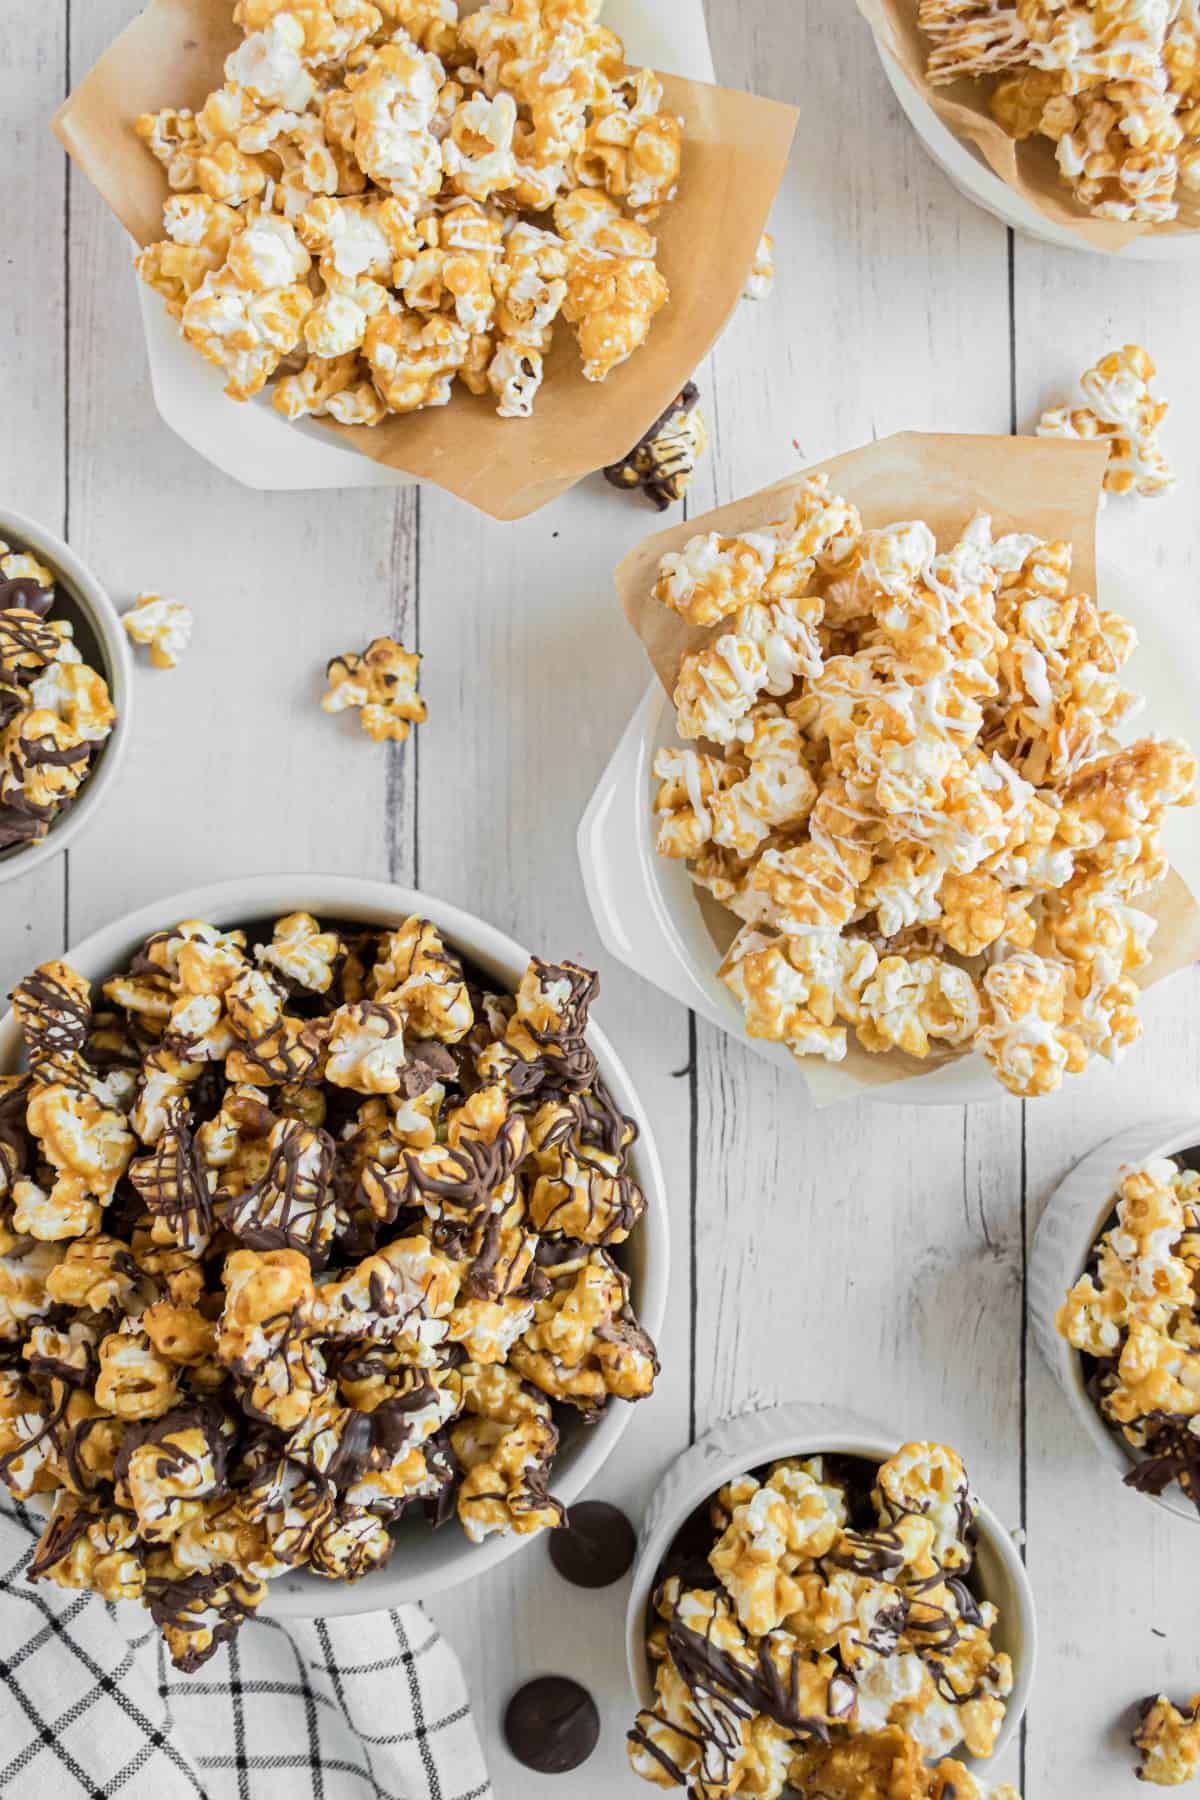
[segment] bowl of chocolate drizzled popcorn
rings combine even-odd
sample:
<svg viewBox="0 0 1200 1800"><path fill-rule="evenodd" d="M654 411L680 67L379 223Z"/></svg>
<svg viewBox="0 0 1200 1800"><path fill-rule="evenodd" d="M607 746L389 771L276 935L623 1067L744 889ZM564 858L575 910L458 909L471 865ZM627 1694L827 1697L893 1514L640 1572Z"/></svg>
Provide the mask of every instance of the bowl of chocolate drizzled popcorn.
<svg viewBox="0 0 1200 1800"><path fill-rule="evenodd" d="M899 1443L883 1429L834 1407L797 1402L725 1420L679 1459L661 1482L644 1524L627 1617L627 1657L639 1710L627 1736L630 1766L647 1784L706 1800L737 1794L821 1800L1019 1800L1015 1789L988 1774L1018 1729L1034 1675L1036 1628L1028 1579L1011 1537L975 1494L958 1451L938 1442Z"/></svg>
<svg viewBox="0 0 1200 1800"><path fill-rule="evenodd" d="M116 610L102 586L63 541L24 515L0 509L0 882L22 874L61 850L95 816L105 792L112 790L127 735L132 684L130 651Z"/></svg>
<svg viewBox="0 0 1200 1800"><path fill-rule="evenodd" d="M468 1580L559 1523L621 1436L631 1403L653 1392L666 1284L666 1221L659 1164L626 1073L587 1015L598 981L578 964L535 959L479 920L421 895L345 878L251 878L147 907L20 981L0 1034L0 1475L14 1497L49 1514L30 1576L147 1605L178 1667L195 1669L260 1606L299 1616L373 1610Z"/></svg>

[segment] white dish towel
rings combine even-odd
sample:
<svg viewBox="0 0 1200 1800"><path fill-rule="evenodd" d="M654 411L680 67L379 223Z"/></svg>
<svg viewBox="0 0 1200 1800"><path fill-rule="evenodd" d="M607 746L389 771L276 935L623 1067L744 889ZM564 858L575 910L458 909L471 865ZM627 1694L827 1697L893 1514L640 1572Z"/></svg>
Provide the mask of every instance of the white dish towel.
<svg viewBox="0 0 1200 1800"><path fill-rule="evenodd" d="M43 1582L32 1586L25 1575L40 1524L22 1508L7 1502L0 1510L0 1797L9 1800L245 1800L469 1800L489 1800L492 1795L459 1662L424 1611L416 1605L342 1620L254 1620L192 1676L175 1672L146 1613Z"/></svg>

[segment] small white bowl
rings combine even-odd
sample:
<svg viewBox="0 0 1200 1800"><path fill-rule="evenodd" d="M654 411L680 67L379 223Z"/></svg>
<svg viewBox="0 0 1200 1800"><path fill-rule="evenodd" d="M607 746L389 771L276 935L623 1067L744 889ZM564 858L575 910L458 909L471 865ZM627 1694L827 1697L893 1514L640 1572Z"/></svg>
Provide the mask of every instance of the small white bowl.
<svg viewBox="0 0 1200 1800"><path fill-rule="evenodd" d="M485 921L420 891L351 877L302 873L243 878L194 889L152 903L95 933L65 952L66 960L95 983L124 966L148 936L188 918L201 918L228 927L268 921L298 909L321 918L373 926L390 926L415 913L431 921L454 949L511 992L516 988L531 958L525 949ZM532 1541L532 1537L492 1537L476 1547L453 1522L436 1532L412 1520L400 1527L396 1549L388 1565L354 1584L324 1580L301 1571L271 1582L265 1611L280 1617L345 1616L421 1600L490 1570ZM631 1299L642 1324L655 1341L661 1335L668 1286L669 1240L664 1178L651 1130L629 1076L607 1037L593 1024L587 1034L602 1077L620 1110L635 1120L639 1134L632 1159L633 1173L647 1196L644 1221L615 1255L631 1279ZM553 1493L569 1506L595 1478L625 1432L632 1408L616 1400L594 1426L568 1424L550 1481ZM11 1010L0 1021L0 1074L19 1067L22 1037Z"/></svg>
<svg viewBox="0 0 1200 1800"><path fill-rule="evenodd" d="M679 1530L698 1508L732 1478L786 1456L846 1455L880 1463L896 1452L903 1441L884 1427L841 1408L815 1403L792 1403L740 1414L718 1424L673 1463L658 1485L643 1520L626 1616L626 1651L629 1676L638 1708L654 1705L654 1680L646 1646L648 1611L662 1563ZM965 1758L973 1769L983 1771L1009 1744L1017 1733L1031 1693L1037 1653L1036 1613L1029 1579L1011 1536L990 1508L980 1503L976 1560L981 1595L999 1608L994 1643L1012 1659L1014 1685L992 1757L986 1763Z"/></svg>
<svg viewBox="0 0 1200 1800"><path fill-rule="evenodd" d="M36 845L18 845L0 853L0 883L25 875L60 852L93 821L115 783L129 733L133 686L131 650L117 611L99 581L62 540L29 517L0 507L0 539L20 550L28 550L53 571L57 583L52 616L68 618L74 627L75 642L85 662L104 675L117 716L112 730L93 758L89 774L72 804L52 823L46 838Z"/></svg>
<svg viewBox="0 0 1200 1800"><path fill-rule="evenodd" d="M1184 262L1200 260L1200 230L1143 233L1115 251L1106 250L1073 233L1067 226L1055 222L1008 185L970 144L957 137L940 118L876 34L875 41L885 74L898 102L928 154L961 194L1018 232L1058 247L1103 256L1115 256L1127 261Z"/></svg>
<svg viewBox="0 0 1200 1800"><path fill-rule="evenodd" d="M1055 1316L1068 1291L1086 1270L1094 1245L1114 1211L1121 1167L1157 1157L1171 1157L1200 1146L1200 1116L1177 1115L1157 1118L1106 1140L1079 1161L1052 1194L1036 1232L1029 1265L1029 1296L1034 1335L1077 1420L1103 1460L1123 1481L1139 1460L1118 1431L1107 1424L1085 1389L1081 1354L1056 1331ZM1146 1497L1179 1517L1200 1523L1200 1513L1175 1482L1161 1494Z"/></svg>

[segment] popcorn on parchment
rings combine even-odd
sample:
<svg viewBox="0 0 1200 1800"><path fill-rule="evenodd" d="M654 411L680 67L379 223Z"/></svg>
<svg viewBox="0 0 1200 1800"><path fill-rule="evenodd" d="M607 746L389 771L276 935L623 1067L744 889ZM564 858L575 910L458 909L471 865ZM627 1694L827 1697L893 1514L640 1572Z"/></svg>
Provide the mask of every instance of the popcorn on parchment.
<svg viewBox="0 0 1200 1800"><path fill-rule="evenodd" d="M1139 1036L1136 981L1154 925L1137 900L1167 873L1160 837L1167 808L1194 799L1195 762L1184 744L1152 738L1110 748L1139 705L1121 678L1137 639L1127 622L1071 588L1071 548L1014 531L998 538L982 513L944 550L920 520L863 531L859 516L820 479L802 483L790 517L739 536L699 535L662 559L653 595L707 637L681 661L674 695L679 743L655 752L657 845L745 924L720 970L742 1006L749 1033L831 1061L845 1058L851 1039L873 1054L900 1048L919 1058L979 1049L1014 1093L1051 1093L1095 1053L1115 1059Z"/></svg>
<svg viewBox="0 0 1200 1800"><path fill-rule="evenodd" d="M775 279L775 240L771 232L765 232L760 240L753 265L743 291L743 297L756 301L763 301L769 298L774 289Z"/></svg>
<svg viewBox="0 0 1200 1800"><path fill-rule="evenodd" d="M345 0L336 7L263 2L236 10L245 41L227 59L224 82L197 111L170 107L138 119L136 131L163 166L172 191L164 212L165 237L137 257L139 272L161 294L193 344L226 371L230 395L248 399L278 374L274 403L289 418L328 416L343 424L377 425L388 414L448 403L456 378L474 394L493 393L502 417L529 416L559 311L575 326L588 379L601 380L640 345L667 293L646 226L678 191L684 130L653 71L624 71L622 44L591 17L560 15L550 0L510 17L487 7L460 21L450 0ZM311 356L303 369L283 368L303 340ZM531 241L542 268L529 271Z"/></svg>
<svg viewBox="0 0 1200 1800"><path fill-rule="evenodd" d="M1149 1697L1142 1705L1138 1724L1132 1736L1132 1745L1139 1752L1138 1779L1157 1785L1180 1785L1193 1779L1200 1770L1200 1696L1192 1696L1182 1711L1163 1695Z"/></svg>

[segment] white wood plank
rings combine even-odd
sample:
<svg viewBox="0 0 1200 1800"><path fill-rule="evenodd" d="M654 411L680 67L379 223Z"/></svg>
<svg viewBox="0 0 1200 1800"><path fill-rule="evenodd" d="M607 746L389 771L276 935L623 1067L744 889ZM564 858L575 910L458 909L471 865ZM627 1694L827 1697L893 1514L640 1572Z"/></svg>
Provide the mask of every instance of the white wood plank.
<svg viewBox="0 0 1200 1800"><path fill-rule="evenodd" d="M971 1109L856 1105L814 1115L792 1079L772 1072L728 1037L700 1028L697 1377L699 1429L745 1406L801 1397L850 1406L906 1437L941 1437L960 1448L978 1486L1005 1519L1020 1522L1021 1294L1020 1107L1008 1101ZM839 0L812 0L802 9L746 0L736 9L709 8L718 70L728 83L802 101L802 118L788 182L775 210L779 273L774 299L742 310L715 353L710 380L719 439L710 495L724 502L802 464L898 429L1007 431L1009 419L1007 240L1002 228L964 203L929 163L887 93L868 35ZM996 1763L995 1778L1017 1779L1016 1752Z"/></svg>
<svg viewBox="0 0 1200 1800"><path fill-rule="evenodd" d="M1129 1706L1151 1691L1186 1692L1195 1671L1196 1628L1183 1571L1194 1553L1195 1527L1127 1491L1099 1466L1035 1349L1030 1345L1029 1564L1038 1596L1042 1636L1041 1698L1030 1717L1028 1793L1035 1799L1074 1790L1106 1800L1128 1793L1134 1759L1126 1743ZM1200 406L1200 370L1194 352L1194 286L1186 272L1056 252L1021 240L1016 255L1017 394L1021 426L1030 429L1043 407L1071 394L1074 378L1106 350L1134 340L1145 345L1160 364L1160 385L1174 407L1164 433L1182 477L1178 494L1156 502L1112 501L1102 512L1097 538L1101 556L1146 573L1142 602L1153 615L1170 618L1182 663L1196 664L1200 633L1195 594L1200 572L1194 525L1200 446L1193 424ZM1056 1182L1085 1150L1128 1125L1186 1103L1200 1076L1200 982L1194 969L1165 983L1148 1002L1146 1038L1116 1070L1098 1069L1050 1108L1028 1108L1028 1178L1033 1218ZM1129 669L1130 685L1138 687L1136 658Z"/></svg>
<svg viewBox="0 0 1200 1800"><path fill-rule="evenodd" d="M574 851L575 827L605 762L645 684L646 670L611 589L610 569L654 520L654 513L595 479L531 521L497 527L444 496L422 493L421 638L431 716L421 738L420 867L423 885L485 915L540 953L579 958L603 974L596 1014L637 1080L666 1168L672 1228L672 1282L667 1329L659 1341L664 1370L655 1397L634 1410L625 1440L590 1492L623 1505L636 1518L661 1467L687 1442L689 1403L689 1105L687 1024L683 1012L606 958L588 915ZM594 1692L602 1713L602 1744L576 1780L578 1792L598 1795L623 1791L628 1778L622 1737L633 1713L624 1671L623 1620L627 1583L592 1595L568 1589L550 1566L545 1544L535 1544L477 1585L437 1599L431 1609L466 1663L498 1795L533 1800L563 1793L563 1780L531 1775L507 1755L498 1726L512 1689L537 1673L573 1674ZM463 631L462 596L476 593L472 631Z"/></svg>
<svg viewBox="0 0 1200 1800"><path fill-rule="evenodd" d="M20 171L20 180L10 181L4 212L4 251L0 258L0 319L4 320L5 428L0 434L0 505L33 517L60 536L65 524L64 225L66 190L63 160L43 124L64 93L66 74L65 7L36 0L12 0L0 40L0 138L7 168ZM31 874L12 876L0 884L0 998L28 967L63 948L65 864L58 856Z"/></svg>
<svg viewBox="0 0 1200 1800"><path fill-rule="evenodd" d="M242 871L347 870L404 880L412 875L416 755L411 747L376 747L349 717L334 719L319 712L326 660L388 631L415 635L416 498L410 490L319 495L251 492L205 464L160 423L149 390L128 241L86 182L72 176L72 468L76 542L107 581L119 607L145 587L176 595L195 609L195 633L189 658L174 672L157 672L139 657L136 686L137 728L121 787L99 827L78 846L71 909L71 932L77 937L153 896ZM74 58L85 70L137 8L128 0L103 0L76 21Z"/></svg>

